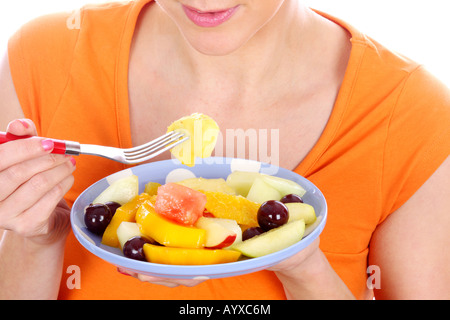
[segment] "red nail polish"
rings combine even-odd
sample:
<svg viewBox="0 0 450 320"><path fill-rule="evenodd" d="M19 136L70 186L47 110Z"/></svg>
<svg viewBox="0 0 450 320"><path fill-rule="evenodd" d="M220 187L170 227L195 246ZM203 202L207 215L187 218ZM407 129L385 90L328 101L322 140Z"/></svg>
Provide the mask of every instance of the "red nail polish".
<svg viewBox="0 0 450 320"><path fill-rule="evenodd" d="M25 120L19 119L18 120L27 130L30 126Z"/></svg>
<svg viewBox="0 0 450 320"><path fill-rule="evenodd" d="M76 161L74 157L71 157L70 160L74 167L75 165L76 167Z"/></svg>
<svg viewBox="0 0 450 320"><path fill-rule="evenodd" d="M122 274L127 276L131 276L130 275L124 272L119 268L117 268L117 271Z"/></svg>
<svg viewBox="0 0 450 320"><path fill-rule="evenodd" d="M42 146L45 151L49 151L53 150L54 146L54 142L53 141L49 139L46 139L41 141Z"/></svg>

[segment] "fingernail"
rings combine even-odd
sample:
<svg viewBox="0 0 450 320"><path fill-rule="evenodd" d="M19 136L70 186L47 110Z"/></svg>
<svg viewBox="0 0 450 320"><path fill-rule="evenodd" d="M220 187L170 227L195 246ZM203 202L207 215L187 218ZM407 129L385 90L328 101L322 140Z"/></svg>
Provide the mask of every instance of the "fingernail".
<svg viewBox="0 0 450 320"><path fill-rule="evenodd" d="M19 119L18 120L27 130L30 126L25 120Z"/></svg>
<svg viewBox="0 0 450 320"><path fill-rule="evenodd" d="M124 272L119 268L117 266L117 271L122 274L127 276L131 276L129 274Z"/></svg>
<svg viewBox="0 0 450 320"><path fill-rule="evenodd" d="M74 166L76 166L76 161L74 157L72 157L71 156L70 161L73 165Z"/></svg>
<svg viewBox="0 0 450 320"><path fill-rule="evenodd" d="M54 146L54 142L53 141L49 139L46 139L41 141L42 146L45 151L49 151L53 150Z"/></svg>

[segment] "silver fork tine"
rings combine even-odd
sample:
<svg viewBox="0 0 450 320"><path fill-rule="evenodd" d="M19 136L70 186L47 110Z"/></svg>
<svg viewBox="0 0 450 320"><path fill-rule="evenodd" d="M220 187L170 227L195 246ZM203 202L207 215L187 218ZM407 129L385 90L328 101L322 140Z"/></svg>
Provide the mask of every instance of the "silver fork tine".
<svg viewBox="0 0 450 320"><path fill-rule="evenodd" d="M135 147L129 148L124 150L124 152L129 153L138 152L143 149L150 147L155 144L163 140L169 139L172 137L176 136L180 137L184 135L183 133L175 131L171 131L162 136L158 137L158 138L146 143Z"/></svg>
<svg viewBox="0 0 450 320"><path fill-rule="evenodd" d="M124 152L128 158L129 155L131 157L136 156L149 150L153 149L163 144L166 144L179 139L183 137L184 135L183 133L179 132L173 132L175 131L168 133L154 140L142 145L124 150Z"/></svg>
<svg viewBox="0 0 450 320"><path fill-rule="evenodd" d="M126 154L125 153L125 158L127 162L127 163L132 164L143 162L144 162L155 157L164 152L169 150L185 141L189 139L189 137L184 137L183 139L173 142L175 143L167 144L167 143L159 145L159 146L136 155L130 156Z"/></svg>
<svg viewBox="0 0 450 320"><path fill-rule="evenodd" d="M170 132L166 134L142 145L131 148L124 149L94 145L89 145L76 143L67 148L73 155L86 154L96 155L127 164L135 164L149 160L164 152L189 139L189 137L180 132ZM179 140L180 138L184 139Z"/></svg>

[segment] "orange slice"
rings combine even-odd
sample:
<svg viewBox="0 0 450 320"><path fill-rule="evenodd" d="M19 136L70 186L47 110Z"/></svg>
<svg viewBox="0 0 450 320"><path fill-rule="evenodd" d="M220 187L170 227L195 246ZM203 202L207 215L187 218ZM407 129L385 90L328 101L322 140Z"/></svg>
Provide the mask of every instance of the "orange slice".
<svg viewBox="0 0 450 320"><path fill-rule="evenodd" d="M227 194L219 192L202 191L206 194L207 198L205 209L208 213L211 213L214 217L226 219L234 219L238 224L250 226L258 226L257 219L257 212L260 206L260 204L251 201L245 198L245 197Z"/></svg>

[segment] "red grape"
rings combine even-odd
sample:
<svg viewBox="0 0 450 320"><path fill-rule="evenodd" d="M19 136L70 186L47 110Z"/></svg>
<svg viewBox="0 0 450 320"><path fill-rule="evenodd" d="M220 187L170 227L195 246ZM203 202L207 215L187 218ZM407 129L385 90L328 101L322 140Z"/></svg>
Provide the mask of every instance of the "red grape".
<svg viewBox="0 0 450 320"><path fill-rule="evenodd" d="M112 215L114 215L117 209L121 206L120 204L116 202L111 201L104 204L110 209Z"/></svg>
<svg viewBox="0 0 450 320"><path fill-rule="evenodd" d="M262 228L258 227L250 227L245 230L242 235L242 240L244 241L253 237L261 234L265 232Z"/></svg>
<svg viewBox="0 0 450 320"><path fill-rule="evenodd" d="M288 222L289 218L289 214L288 209L282 202L274 200L270 200L263 203L258 210L257 215L258 224L263 230L267 231L271 229L276 228Z"/></svg>
<svg viewBox="0 0 450 320"><path fill-rule="evenodd" d="M96 234L101 235L103 234L106 228L109 224L112 218L112 214L108 206L101 204L91 204L86 208L84 218L85 223L88 230Z"/></svg>
<svg viewBox="0 0 450 320"><path fill-rule="evenodd" d="M293 203L298 202L303 203L303 201L301 197L299 195L295 194L289 194L285 196L280 200L280 201L284 203Z"/></svg>
<svg viewBox="0 0 450 320"><path fill-rule="evenodd" d="M123 249L124 256L133 259L142 261L146 261L145 255L144 252L143 247L145 243L151 243L149 240L144 237L138 236L137 236L130 239L124 244Z"/></svg>

